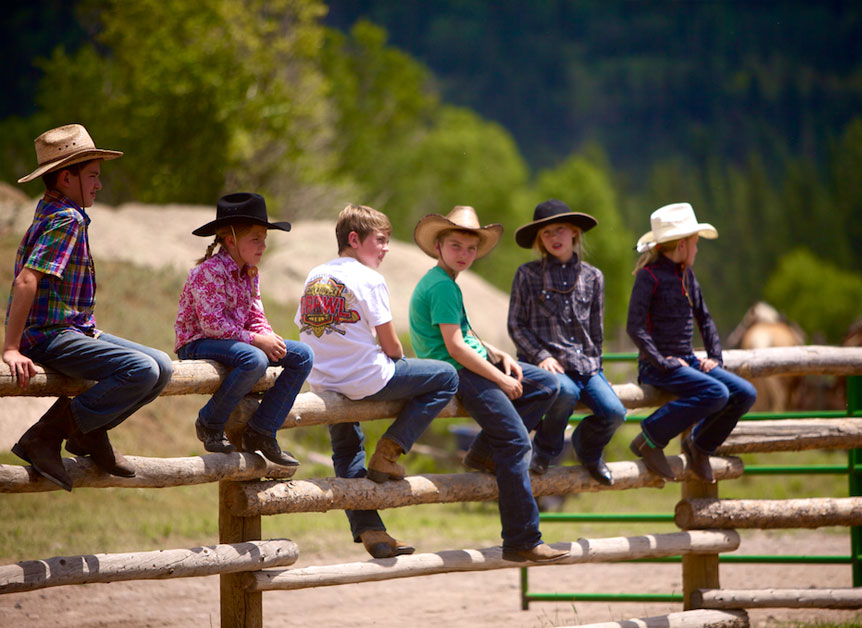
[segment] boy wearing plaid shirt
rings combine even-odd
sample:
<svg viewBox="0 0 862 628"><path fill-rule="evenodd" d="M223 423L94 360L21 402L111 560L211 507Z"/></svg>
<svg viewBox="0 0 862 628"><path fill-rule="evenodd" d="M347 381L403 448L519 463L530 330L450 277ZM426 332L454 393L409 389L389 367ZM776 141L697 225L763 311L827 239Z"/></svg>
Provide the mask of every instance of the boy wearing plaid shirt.
<svg viewBox="0 0 862 628"><path fill-rule="evenodd" d="M141 407L156 398L172 376L172 362L166 353L97 330L94 315L96 281L87 232L90 219L84 208L91 206L101 185L99 180L101 161L121 157L123 152L97 149L83 125L72 124L47 131L35 140L38 168L18 181L22 184L42 176L46 189L16 256L15 275L6 315L6 332L2 357L19 386L25 389L35 372L34 361L68 376L97 381L93 387L73 399L63 396L25 433L11 450L45 477L70 492L73 484L59 453L64 439L68 451L77 455L90 455L94 463L106 472L123 477L134 477L134 467L112 447L106 433Z"/></svg>

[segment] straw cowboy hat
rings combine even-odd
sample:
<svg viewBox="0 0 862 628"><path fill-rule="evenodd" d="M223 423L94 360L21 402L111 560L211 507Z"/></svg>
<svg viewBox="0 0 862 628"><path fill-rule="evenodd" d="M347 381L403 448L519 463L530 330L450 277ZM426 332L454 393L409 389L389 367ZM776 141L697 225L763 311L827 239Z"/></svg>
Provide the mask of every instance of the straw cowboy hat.
<svg viewBox="0 0 862 628"><path fill-rule="evenodd" d="M597 225L597 220L589 214L574 212L562 201L557 199L550 199L536 206L533 216L533 221L517 229L515 233L516 243L523 248L531 248L539 231L547 224L561 222L568 223L580 228L581 232L585 232Z"/></svg>
<svg viewBox="0 0 862 628"><path fill-rule="evenodd" d="M637 242L636 249L638 253L644 253L653 248L658 244L684 238L696 234L708 239L715 239L719 236L717 230L710 223L699 223L696 218L692 206L688 203L677 203L664 206L654 211L650 216L651 231L643 235Z"/></svg>
<svg viewBox="0 0 862 628"><path fill-rule="evenodd" d="M420 249L430 256L436 259L435 244L441 232L452 229L474 233L480 237L476 259L480 259L489 253L498 243L503 231L502 224L491 224L481 227L475 209L469 206L456 206L446 217L439 214L430 214L423 217L417 224L414 231L414 239Z"/></svg>
<svg viewBox="0 0 862 628"><path fill-rule="evenodd" d="M194 230L193 235L205 237L215 235L217 230L222 226L238 222L250 222L270 228L279 229L285 231L290 231L291 227L290 223L285 221L275 222L269 222L264 197L255 193L232 193L221 197L217 203L217 218Z"/></svg>
<svg viewBox="0 0 862 628"><path fill-rule="evenodd" d="M48 130L34 140L37 158L38 166L33 172L19 179L17 183L25 183L31 181L44 174L75 164L95 159L110 160L123 156L123 152L111 150L98 149L83 125L77 124L71 124Z"/></svg>

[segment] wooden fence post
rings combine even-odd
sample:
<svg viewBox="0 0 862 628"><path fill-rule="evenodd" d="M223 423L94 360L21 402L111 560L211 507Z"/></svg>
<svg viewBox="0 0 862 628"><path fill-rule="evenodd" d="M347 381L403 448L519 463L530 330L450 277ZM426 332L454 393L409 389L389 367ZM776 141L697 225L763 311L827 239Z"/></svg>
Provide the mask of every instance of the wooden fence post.
<svg viewBox="0 0 862 628"><path fill-rule="evenodd" d="M243 574L220 574L220 594L221 628L263 628L262 599L262 592L246 592L243 583ZM233 482L219 481L219 537L221 543L233 543L261 539L261 516L237 517L232 514L225 498L228 488Z"/></svg>
<svg viewBox="0 0 862 628"><path fill-rule="evenodd" d="M684 610L692 610L692 593L699 589L712 588L719 589L719 554L691 554L682 556L682 570L684 605ZM681 484L681 495L682 499L702 497L718 498L718 483L708 484L695 479L686 479Z"/></svg>

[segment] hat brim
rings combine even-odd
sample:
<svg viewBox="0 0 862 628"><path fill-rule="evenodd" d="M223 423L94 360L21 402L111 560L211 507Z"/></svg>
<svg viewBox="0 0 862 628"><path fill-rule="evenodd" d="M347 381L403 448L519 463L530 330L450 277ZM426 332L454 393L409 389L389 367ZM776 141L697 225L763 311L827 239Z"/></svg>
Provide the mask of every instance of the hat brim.
<svg viewBox="0 0 862 628"><path fill-rule="evenodd" d="M204 237L216 235L217 230L221 227L240 222L250 222L259 225L264 226L268 229L276 229L288 232L291 230L291 224L285 221L273 222L264 221L257 217L238 215L214 220L192 231L192 235Z"/></svg>
<svg viewBox="0 0 862 628"><path fill-rule="evenodd" d="M111 160L123 156L123 152L103 149L88 149L79 153L66 155L64 158L40 165L37 169L22 178L18 179L18 183L27 183L49 172L55 171L71 165L96 159L107 160Z"/></svg>
<svg viewBox="0 0 862 628"><path fill-rule="evenodd" d="M430 214L420 219L414 230L414 240L421 250L434 259L438 258L435 245L440 233L447 230L455 230L474 233L480 238L476 258L477 260L489 254L498 243L503 233L503 226L499 224L491 224L478 228L466 227L453 222L440 214Z"/></svg>
<svg viewBox="0 0 862 628"><path fill-rule="evenodd" d="M577 227L583 232L590 230L598 224L596 219L592 216L584 213L575 212L559 214L529 223L517 229L514 236L516 242L520 247L530 249L533 245L538 231L547 224L562 222L571 224Z"/></svg>
<svg viewBox="0 0 862 628"><path fill-rule="evenodd" d="M682 229L672 230L667 230L657 242L652 231L646 233L639 238L635 247L638 253L644 253L661 243L685 238L696 234L706 239L718 239L718 234L717 229L709 223L699 223L694 226Z"/></svg>

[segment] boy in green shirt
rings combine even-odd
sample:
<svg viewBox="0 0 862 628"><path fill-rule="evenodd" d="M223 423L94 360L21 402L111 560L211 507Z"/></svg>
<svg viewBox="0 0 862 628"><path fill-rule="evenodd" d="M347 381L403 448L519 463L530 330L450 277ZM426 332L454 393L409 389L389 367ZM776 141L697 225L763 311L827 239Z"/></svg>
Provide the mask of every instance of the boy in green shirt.
<svg viewBox="0 0 862 628"><path fill-rule="evenodd" d="M548 562L563 558L568 552L555 549L542 542L539 527L539 511L532 493L529 471L531 447L529 431L536 426L556 398L558 385L555 375L529 364L518 362L508 354L480 340L471 328L464 308L462 292L456 282L459 273L468 270L474 261L488 254L498 242L503 229L500 225L481 226L473 207L457 206L446 217L436 214L425 216L415 227L414 239L422 250L438 262L416 285L410 304L410 333L412 345L418 357L445 360L457 368L459 378L458 397L465 408L482 427L465 458L465 465L495 474L498 486L504 560Z"/></svg>

